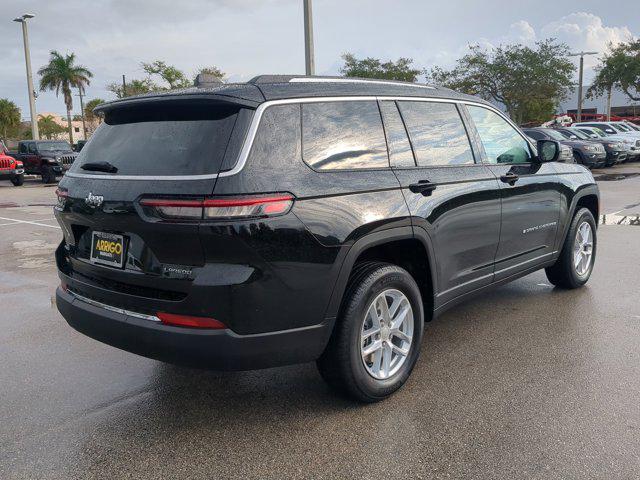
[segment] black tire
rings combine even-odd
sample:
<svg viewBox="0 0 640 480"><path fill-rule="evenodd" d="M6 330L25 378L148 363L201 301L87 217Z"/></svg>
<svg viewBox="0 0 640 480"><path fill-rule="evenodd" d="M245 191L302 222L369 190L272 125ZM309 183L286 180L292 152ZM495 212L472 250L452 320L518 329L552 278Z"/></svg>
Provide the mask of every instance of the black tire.
<svg viewBox="0 0 640 480"><path fill-rule="evenodd" d="M546 275L548 279L552 284L562 288L572 289L581 287L586 284L592 272L596 257L597 245L596 222L591 212L585 208L580 208L574 216L568 231L559 257L554 265L545 269ZM588 223L591 229L592 237L592 252L588 267L582 275L578 273L574 260L574 246L579 227L585 222Z"/></svg>
<svg viewBox="0 0 640 480"><path fill-rule="evenodd" d="M424 329L424 310L419 288L412 276L405 270L395 265L378 262L368 262L356 265L350 278L332 336L327 347L316 363L321 375L329 385L362 402L374 402L382 400L392 394L406 382L418 358ZM399 370L386 379L377 379L367 372L361 353L361 331L368 308L381 293L390 289L398 290L407 298L413 312L413 335L408 352Z"/></svg>
<svg viewBox="0 0 640 480"><path fill-rule="evenodd" d="M55 182L55 174L50 166L43 166L41 175L42 177L42 183L49 184Z"/></svg>
<svg viewBox="0 0 640 480"><path fill-rule="evenodd" d="M24 174L19 174L21 175L17 175L11 178L11 181L14 186L22 186L24 183Z"/></svg>
<svg viewBox="0 0 640 480"><path fill-rule="evenodd" d="M582 157L579 152L578 152L574 150L573 152L574 162L578 164L583 164L583 160Z"/></svg>

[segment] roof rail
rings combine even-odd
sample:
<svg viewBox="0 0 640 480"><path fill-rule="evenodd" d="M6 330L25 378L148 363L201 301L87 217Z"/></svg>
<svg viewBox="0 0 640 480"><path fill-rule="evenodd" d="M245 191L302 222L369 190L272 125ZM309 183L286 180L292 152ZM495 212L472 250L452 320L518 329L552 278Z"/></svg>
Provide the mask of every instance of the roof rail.
<svg viewBox="0 0 640 480"><path fill-rule="evenodd" d="M417 88L436 89L434 86L394 80L374 79L350 77L326 76L311 76L289 75L260 75L249 80L248 83L253 84L282 83L354 83L377 84L404 86Z"/></svg>
<svg viewBox="0 0 640 480"><path fill-rule="evenodd" d="M401 81L374 79L354 78L338 77L320 77L307 76L303 77L295 77L290 79L288 83L359 83L380 84L404 86L410 87L432 89L437 89L434 86Z"/></svg>

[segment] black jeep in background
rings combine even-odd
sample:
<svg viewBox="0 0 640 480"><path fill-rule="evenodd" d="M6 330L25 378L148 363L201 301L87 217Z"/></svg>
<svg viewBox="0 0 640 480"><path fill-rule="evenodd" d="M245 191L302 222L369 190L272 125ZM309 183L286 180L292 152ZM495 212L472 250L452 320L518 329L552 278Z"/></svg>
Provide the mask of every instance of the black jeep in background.
<svg viewBox="0 0 640 480"><path fill-rule="evenodd" d="M41 140L37 141L29 140L18 142L18 150L8 153L12 156L23 163L26 174L41 175L43 183L51 183L55 181L57 176L62 176L66 170L68 170L74 161L77 155L68 142L56 140Z"/></svg>
<svg viewBox="0 0 640 480"><path fill-rule="evenodd" d="M561 145L553 140L530 141L503 113L485 101L444 88L398 82L319 77L262 76L245 83L132 97L100 105L104 120L60 184L55 214L65 236L55 254L61 283L56 293L57 307L72 328L108 344L163 361L216 369L253 369L315 360L324 379L362 401L379 401L398 389L408 378L420 353L425 322L469 297L543 268L552 284L574 289L587 283L595 261L599 192L591 172L581 164L557 162Z"/></svg>

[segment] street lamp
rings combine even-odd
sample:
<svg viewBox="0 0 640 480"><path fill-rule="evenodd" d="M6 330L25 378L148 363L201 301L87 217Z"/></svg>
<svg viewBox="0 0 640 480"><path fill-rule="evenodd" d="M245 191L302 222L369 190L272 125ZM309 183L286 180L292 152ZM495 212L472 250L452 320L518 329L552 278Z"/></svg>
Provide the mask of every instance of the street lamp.
<svg viewBox="0 0 640 480"><path fill-rule="evenodd" d="M587 52L583 51L569 54L569 56L580 56L579 71L579 76L578 97L577 118L577 122L580 122L582 118L582 101L583 79L583 73L584 55L595 55L600 52Z"/></svg>
<svg viewBox="0 0 640 480"><path fill-rule="evenodd" d="M35 105L35 95L32 78L30 54L29 47L27 25L27 20L32 18L36 15L30 13L26 13L19 17L15 18L14 21L22 24L26 69L27 81L29 97L29 103L31 119L32 137L35 140L39 140L39 135L36 110Z"/></svg>
<svg viewBox="0 0 640 480"><path fill-rule="evenodd" d="M314 45L313 34L312 0L304 0L303 4L304 8L304 25L305 47L305 69L306 75L315 75Z"/></svg>

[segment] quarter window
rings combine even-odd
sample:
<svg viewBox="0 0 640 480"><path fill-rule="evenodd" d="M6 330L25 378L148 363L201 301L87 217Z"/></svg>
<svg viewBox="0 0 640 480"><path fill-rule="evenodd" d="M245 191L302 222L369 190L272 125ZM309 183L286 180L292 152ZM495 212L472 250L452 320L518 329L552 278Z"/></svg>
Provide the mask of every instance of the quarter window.
<svg viewBox="0 0 640 480"><path fill-rule="evenodd" d="M448 103L413 101L400 101L398 105L407 128L418 166L437 166L474 164L474 158L466 131L456 105Z"/></svg>
<svg viewBox="0 0 640 480"><path fill-rule="evenodd" d="M509 164L514 163L526 163L530 162L532 157L528 142L502 117L489 109L470 105L468 109L477 129L489 163Z"/></svg>
<svg viewBox="0 0 640 480"><path fill-rule="evenodd" d="M379 109L376 101L341 101L335 102L302 103L302 133L303 159L308 165L317 170L389 168L387 148Z"/></svg>

